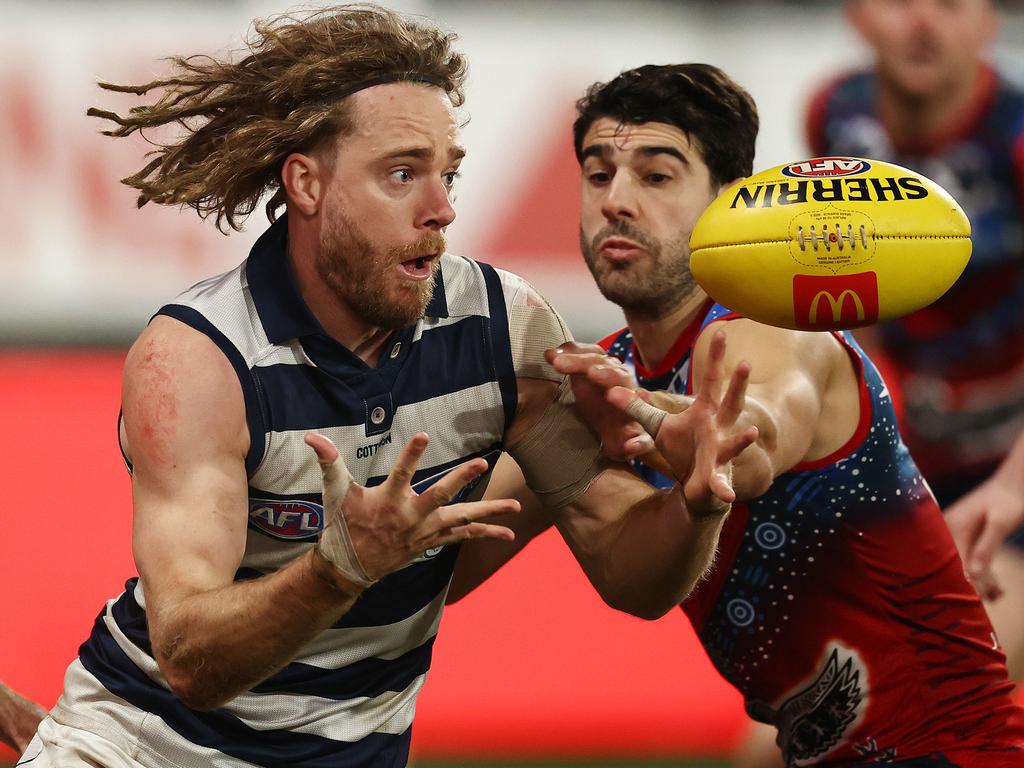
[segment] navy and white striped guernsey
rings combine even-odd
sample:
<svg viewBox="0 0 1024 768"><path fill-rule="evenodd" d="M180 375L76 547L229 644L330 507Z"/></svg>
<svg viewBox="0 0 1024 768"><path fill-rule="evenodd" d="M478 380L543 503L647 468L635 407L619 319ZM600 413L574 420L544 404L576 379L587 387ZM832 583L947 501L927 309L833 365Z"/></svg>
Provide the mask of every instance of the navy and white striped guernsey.
<svg viewBox="0 0 1024 768"><path fill-rule="evenodd" d="M301 298L286 258L287 223L280 219L257 241L248 259L236 269L193 286L158 313L178 319L213 339L232 363L242 384L251 439L247 465L249 481L249 523L245 554L235 580L271 573L310 548L322 527L321 474L312 451L302 442L305 432L316 429L334 440L357 482L372 486L384 480L403 445L419 430L432 437L414 480L419 491L465 460L484 455L493 467L517 402L506 318L513 296L526 285L519 278L464 258L444 254L433 298L421 322L392 334L375 369L326 335ZM169 691L150 652L142 585L133 578L119 598L109 601L67 675L64 694L53 714L56 720L107 736L135 753L144 766L406 766L416 698L425 678L458 547L449 546L425 555L367 590L341 620L304 648L291 664L213 713L190 711ZM461 496L478 497L481 484Z"/></svg>

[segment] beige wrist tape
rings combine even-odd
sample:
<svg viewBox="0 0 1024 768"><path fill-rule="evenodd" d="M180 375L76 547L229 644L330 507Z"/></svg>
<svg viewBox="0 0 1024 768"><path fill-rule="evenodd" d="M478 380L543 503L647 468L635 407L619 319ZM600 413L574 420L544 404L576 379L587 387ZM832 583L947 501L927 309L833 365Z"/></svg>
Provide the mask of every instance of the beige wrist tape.
<svg viewBox="0 0 1024 768"><path fill-rule="evenodd" d="M529 487L549 509L558 509L572 502L584 492L600 470L601 445L576 411L570 382L567 377L559 386L556 397L547 407L529 432L514 446L510 446L509 451L520 467Z"/></svg>
<svg viewBox="0 0 1024 768"><path fill-rule="evenodd" d="M352 477L340 455L329 465L320 464L323 475L323 494L324 526L316 547L344 578L361 587L368 587L376 581L369 577L359 560L349 534L344 515L343 503L353 482Z"/></svg>
<svg viewBox="0 0 1024 768"><path fill-rule="evenodd" d="M656 438L661 425L668 413L648 403L638 396L626 409L626 413L639 423L652 438Z"/></svg>

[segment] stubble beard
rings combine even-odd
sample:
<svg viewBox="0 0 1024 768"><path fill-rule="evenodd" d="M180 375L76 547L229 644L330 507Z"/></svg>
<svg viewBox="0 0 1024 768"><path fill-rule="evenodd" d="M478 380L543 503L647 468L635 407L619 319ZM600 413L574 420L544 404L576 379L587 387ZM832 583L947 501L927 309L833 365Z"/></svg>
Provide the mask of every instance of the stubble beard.
<svg viewBox="0 0 1024 768"><path fill-rule="evenodd" d="M687 233L682 233L664 243L625 221L617 221L602 228L589 242L580 228L580 245L581 251L599 289L605 298L621 307L628 314L636 317L659 319L668 315L698 287L689 269L690 257ZM597 252L602 241L613 236L621 236L639 244L646 250L647 256L639 261L618 265L600 258Z"/></svg>
<svg viewBox="0 0 1024 768"><path fill-rule="evenodd" d="M321 234L319 251L316 261L317 273L339 301L370 325L390 330L396 330L410 325L422 318L433 294L440 258L433 260L431 277L423 281L399 280L393 273L398 263L420 256L443 253L446 245L444 235L433 231L416 243L382 250L374 245L350 219L339 213L328 218Z"/></svg>

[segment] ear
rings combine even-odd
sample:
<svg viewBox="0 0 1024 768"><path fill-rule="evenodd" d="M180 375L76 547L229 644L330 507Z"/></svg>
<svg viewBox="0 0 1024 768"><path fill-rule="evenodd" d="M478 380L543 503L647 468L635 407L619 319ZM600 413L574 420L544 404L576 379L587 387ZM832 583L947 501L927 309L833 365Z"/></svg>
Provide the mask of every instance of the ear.
<svg viewBox="0 0 1024 768"><path fill-rule="evenodd" d="M300 153L292 153L285 159L281 173L283 186L286 192L289 207L293 207L306 216L312 216L319 212L323 197L325 167L315 157Z"/></svg>

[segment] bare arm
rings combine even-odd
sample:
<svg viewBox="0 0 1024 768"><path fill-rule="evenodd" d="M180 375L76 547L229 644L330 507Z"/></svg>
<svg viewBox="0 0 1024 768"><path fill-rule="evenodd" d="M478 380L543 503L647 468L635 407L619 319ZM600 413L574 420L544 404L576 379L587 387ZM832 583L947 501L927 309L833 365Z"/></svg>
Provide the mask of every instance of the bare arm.
<svg viewBox="0 0 1024 768"><path fill-rule="evenodd" d="M129 353L124 376L124 424L133 467L134 528L133 550L146 595L148 620L154 655L171 689L191 708L214 709L287 664L301 647L347 612L362 589L314 548L275 573L252 581L233 582L244 551L247 517L247 481L244 462L249 440L240 385L228 361L209 339L175 320L156 318ZM369 491L353 484L342 511L327 504L334 486L324 486L326 526L348 524L358 563L372 579L399 568L428 546L478 535L512 535L507 531L473 522L477 517L511 510L509 504L439 506L460 486L486 468L475 461L451 473L420 500L407 485L426 442L425 434L412 438L385 484ZM338 455L328 440L309 441L326 472Z"/></svg>
<svg viewBox="0 0 1024 768"><path fill-rule="evenodd" d="M42 707L17 693L0 682L0 741L11 747L19 754L23 753L29 742L36 731L40 722L48 714Z"/></svg>
<svg viewBox="0 0 1024 768"><path fill-rule="evenodd" d="M820 458L837 450L853 435L860 417L858 383L848 353L831 334L789 331L745 320L724 322L712 333L703 333L694 349L693 370L695 381L702 381L717 337L726 339L723 369L729 375L748 365L751 371L734 424L739 433L743 427L757 427L757 442L732 461L734 485L738 499L755 498L766 491L773 479L800 462ZM623 408L632 399L614 391L624 385L623 373L610 366L580 365L589 380L609 390L607 396ZM656 408L671 413L682 413L691 407L696 398L664 392L652 392L644 394ZM652 452L641 457L663 472L664 458ZM601 428L606 447L610 441L622 442L622 433ZM618 444L619 452L637 456L637 451Z"/></svg>
<svg viewBox="0 0 1024 768"><path fill-rule="evenodd" d="M968 576L981 595L989 601L1001 596L1003 591L992 571L992 559L1007 537L1024 523L1024 431L1016 440L1010 452L990 478L955 503L947 510L946 519L965 564Z"/></svg>
<svg viewBox="0 0 1024 768"><path fill-rule="evenodd" d="M680 484L667 490L654 490L624 465L609 465L592 483L585 494L566 507L555 511L557 526L596 589L611 606L644 618L657 618L682 601L710 565L725 516L734 497L728 475L731 461L756 437L756 429L736 425L735 417L741 409L748 368L744 366L731 377L728 391L722 396L724 340L715 347L702 376L702 393L684 413L664 417L655 431L655 444L665 460L665 469ZM575 389L582 399L590 399L578 377Z"/></svg>
<svg viewBox="0 0 1024 768"><path fill-rule="evenodd" d="M520 502L521 512L491 519L490 522L508 527L515 532L514 540L480 539L463 545L458 557L446 601L449 605L462 599L521 551L532 539L552 526L552 520L537 497L529 489L517 464L506 454L501 457L493 471L484 495L484 499L499 499L514 498Z"/></svg>
<svg viewBox="0 0 1024 768"><path fill-rule="evenodd" d="M539 497L595 588L610 606L647 618L659 617L683 599L709 564L725 514L734 495L726 475L729 461L753 439L753 430L722 440L721 426L713 418L719 402L710 393L686 414L667 418L659 435L671 475L681 481L681 487L658 492L628 468L602 460L598 441L573 405L574 397L599 401L598 417L618 434L635 438L640 428L630 429L631 423L603 401L604 390L580 377L568 381L551 349L542 359L539 351L571 341L571 336L553 309L528 286L513 298L509 322L518 392L517 414L504 438L510 454L523 471L526 485ZM514 548L489 547L472 554L466 546L453 598L465 594L515 552ZM721 375L720 355L711 373Z"/></svg>

